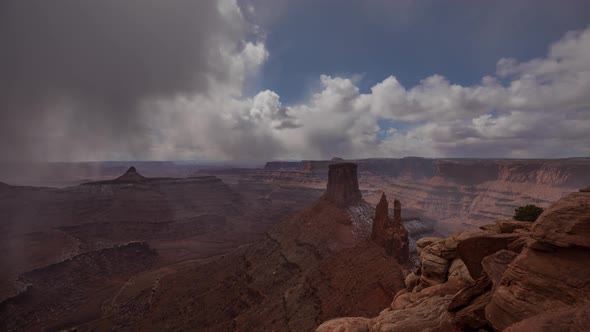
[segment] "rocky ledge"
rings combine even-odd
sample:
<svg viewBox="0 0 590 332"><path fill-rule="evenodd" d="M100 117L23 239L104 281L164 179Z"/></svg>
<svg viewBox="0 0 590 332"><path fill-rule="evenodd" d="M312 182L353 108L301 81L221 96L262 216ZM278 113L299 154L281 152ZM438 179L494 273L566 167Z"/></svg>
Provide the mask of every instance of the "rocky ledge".
<svg viewBox="0 0 590 332"><path fill-rule="evenodd" d="M460 232L445 238L421 238L417 243L421 266L405 278L406 289L399 291L390 306L373 318L354 317L340 318L328 321L319 326L317 331L464 331L584 331L590 324L590 242L590 192L580 191L568 195L551 206L533 223L521 222L510 220L499 220L492 224L482 226L480 230Z"/></svg>

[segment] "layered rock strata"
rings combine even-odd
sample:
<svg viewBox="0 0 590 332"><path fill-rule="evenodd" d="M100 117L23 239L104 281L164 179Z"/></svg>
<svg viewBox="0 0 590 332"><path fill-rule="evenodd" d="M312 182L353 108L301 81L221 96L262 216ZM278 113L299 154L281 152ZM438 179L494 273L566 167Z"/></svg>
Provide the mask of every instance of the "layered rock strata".
<svg viewBox="0 0 590 332"><path fill-rule="evenodd" d="M359 189L357 173L357 165L353 163L338 163L329 166L329 170L327 188L325 195L324 194L325 199L339 207L345 207L359 203L363 199Z"/></svg>
<svg viewBox="0 0 590 332"><path fill-rule="evenodd" d="M587 241L590 229L590 192L579 191L566 196L546 210L534 224L499 219L496 223L482 226L481 230L456 233L447 238L425 238L417 241L417 247L421 257L421 268L405 277L406 289L397 293L391 305L374 318L352 318L336 319L323 324L316 330L321 332L334 331L517 331L586 331L590 301L590 247Z"/></svg>

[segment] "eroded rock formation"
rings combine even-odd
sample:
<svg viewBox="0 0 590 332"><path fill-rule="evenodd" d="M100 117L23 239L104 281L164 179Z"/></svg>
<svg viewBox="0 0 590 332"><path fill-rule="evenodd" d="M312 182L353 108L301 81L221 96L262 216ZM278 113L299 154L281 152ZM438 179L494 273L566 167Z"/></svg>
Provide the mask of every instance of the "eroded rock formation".
<svg viewBox="0 0 590 332"><path fill-rule="evenodd" d="M398 292L390 306L373 319L336 319L321 325L317 331L340 331L338 326L352 331L357 326L365 331L468 331L482 329L489 331L586 331L590 301L590 246L588 242L590 227L590 192L579 191L568 195L547 209L533 225L507 220L499 220L493 224L481 226L481 230L456 233L445 239L427 238L417 241L421 259L421 268L407 276L405 280L407 289Z"/></svg>
<svg viewBox="0 0 590 332"><path fill-rule="evenodd" d="M582 183L585 187L590 183L589 158L580 158L549 160L513 160L473 159L469 160L412 158L397 159L367 159L354 161L362 175L361 185L367 184L386 192L389 197L403 197L404 208L422 211L426 216L437 220L453 231L486 224L498 219L511 218L516 207L532 203L544 208L570 192L578 190ZM265 170L289 170L293 172L299 171L307 167L315 175L325 176L328 165L335 162L328 160L318 160L307 162L271 162L266 165ZM379 196L373 197L365 196L366 201L377 203Z"/></svg>
<svg viewBox="0 0 590 332"><path fill-rule="evenodd" d="M137 172L136 167L132 166L121 176L114 180L120 182L140 182L146 179L144 176Z"/></svg>
<svg viewBox="0 0 590 332"><path fill-rule="evenodd" d="M409 260L409 244L408 233L404 226L402 222L401 215L401 204L399 200L395 199L394 202L394 215L392 225L393 229L392 250L393 253L398 259L401 263L407 263Z"/></svg>
<svg viewBox="0 0 590 332"><path fill-rule="evenodd" d="M380 201L376 207L371 236L373 241L384 247L387 255L391 256L395 256L400 263L407 263L409 260L409 244L408 233L403 224L401 218L401 204L398 200L394 200L394 214L393 221L389 219L388 210L388 202L385 194L383 193Z"/></svg>
<svg viewBox="0 0 590 332"><path fill-rule="evenodd" d="M542 214L532 227L532 235L528 245L503 274L501 283L495 291L490 304L486 309L486 317L495 329L500 330L527 318L567 306L576 306L590 303L590 218L590 192L575 192L559 201Z"/></svg>
<svg viewBox="0 0 590 332"><path fill-rule="evenodd" d="M339 207L345 207L359 203L363 199L359 189L357 173L357 165L353 163L337 163L329 166L328 183L326 192L324 196L326 200L327 200Z"/></svg>
<svg viewBox="0 0 590 332"><path fill-rule="evenodd" d="M380 245L385 247L388 242L392 240L392 225L389 218L388 211L388 202L385 194L383 193L379 202L376 207L375 213L375 217L373 222L371 239Z"/></svg>

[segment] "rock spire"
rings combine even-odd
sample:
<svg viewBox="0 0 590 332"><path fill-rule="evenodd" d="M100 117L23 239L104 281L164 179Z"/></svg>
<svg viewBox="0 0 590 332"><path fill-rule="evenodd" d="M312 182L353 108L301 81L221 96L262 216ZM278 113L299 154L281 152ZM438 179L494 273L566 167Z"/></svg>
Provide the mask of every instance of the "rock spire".
<svg viewBox="0 0 590 332"><path fill-rule="evenodd" d="M394 200L394 213L393 220L389 220L388 209L388 203L385 193L383 193L379 203L377 203L371 236L373 241L385 248L387 254L397 257L398 261L402 263L407 263L409 260L409 250L408 233L403 225L401 217L401 204L399 200Z"/></svg>
<svg viewBox="0 0 590 332"><path fill-rule="evenodd" d="M375 217L373 222L371 239L380 245L385 247L392 236L391 231L392 225L388 215L388 202L385 193L383 193L379 202L376 207L375 213Z"/></svg>

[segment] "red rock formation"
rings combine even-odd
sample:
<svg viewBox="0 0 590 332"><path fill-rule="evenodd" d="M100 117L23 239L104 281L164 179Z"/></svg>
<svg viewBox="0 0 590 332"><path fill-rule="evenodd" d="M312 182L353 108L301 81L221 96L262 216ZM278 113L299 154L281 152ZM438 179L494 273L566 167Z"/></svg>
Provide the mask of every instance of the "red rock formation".
<svg viewBox="0 0 590 332"><path fill-rule="evenodd" d="M486 318L496 330L502 330L513 324L533 316L550 312L560 307L590 304L590 267L588 263L590 255L590 243L588 239L590 227L590 192L575 192L565 197L546 210L534 224L531 230L531 239L527 246L502 275L502 279L485 311Z"/></svg>
<svg viewBox="0 0 590 332"><path fill-rule="evenodd" d="M400 201L396 199L394 202L393 232L392 251L401 263L407 263L409 260L409 246L408 233L403 224L401 220L401 205Z"/></svg>
<svg viewBox="0 0 590 332"><path fill-rule="evenodd" d="M551 160L460 160L409 158L401 159L367 159L354 161L363 175L362 182L372 185L392 197L404 197L404 208L422 211L426 217L437 220L451 231L464 229L466 225L479 226L500 219L512 218L516 207L528 204L534 201L536 205L545 208L565 195L590 183L589 158L582 158ZM332 161L326 160L311 161L312 173L324 176L325 171ZM289 169L301 171L303 162L269 164L266 169ZM372 203L377 203L379 197L364 197Z"/></svg>
<svg viewBox="0 0 590 332"><path fill-rule="evenodd" d="M345 207L356 204L361 202L362 196L359 189L357 173L357 165L353 163L338 163L329 166L329 171L327 189L324 198L339 207Z"/></svg>
<svg viewBox="0 0 590 332"><path fill-rule="evenodd" d="M393 222L389 219L388 212L388 202L385 194L383 194L380 201L376 207L375 216L372 229L372 240L385 248L388 255L397 257L398 261L402 263L407 263L409 260L409 250L408 233L401 221L401 204L398 199L394 200L394 217Z"/></svg>
<svg viewBox="0 0 590 332"><path fill-rule="evenodd" d="M380 202L377 204L375 212L375 217L373 222L371 238L377 243L382 246L386 246L388 242L392 241L392 226L388 214L388 202L384 193L383 192Z"/></svg>
<svg viewBox="0 0 590 332"><path fill-rule="evenodd" d="M562 199L546 210L530 229L524 224L500 220L494 225L485 225L478 231L468 231L454 234L446 239L425 239L417 244L421 251L421 274L413 273L406 278L406 289L397 293L390 307L368 321L353 321L337 319L322 325L317 331L338 331L339 326L345 328L368 325L371 331L458 331L483 329L487 331L587 331L590 311L590 267L587 262L590 255L590 245L588 238L590 227L590 192L574 192ZM321 330L327 326L331 330ZM527 243L523 249L521 243Z"/></svg>
<svg viewBox="0 0 590 332"><path fill-rule="evenodd" d="M122 182L140 182L146 179L144 176L137 172L136 168L132 165L122 176L118 177L115 181Z"/></svg>
<svg viewBox="0 0 590 332"><path fill-rule="evenodd" d="M517 234L489 234L478 236L474 236L466 239L457 244L457 250L458 254L467 267L472 278L475 279L479 278L483 268L481 263L484 258L495 253L500 250L507 249L509 244L520 237L520 234L516 233Z"/></svg>
<svg viewBox="0 0 590 332"><path fill-rule="evenodd" d="M402 225L401 218L401 204L399 200L395 199L394 202L394 209L393 226L396 228L400 227L401 223Z"/></svg>

